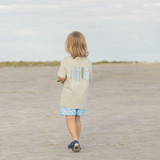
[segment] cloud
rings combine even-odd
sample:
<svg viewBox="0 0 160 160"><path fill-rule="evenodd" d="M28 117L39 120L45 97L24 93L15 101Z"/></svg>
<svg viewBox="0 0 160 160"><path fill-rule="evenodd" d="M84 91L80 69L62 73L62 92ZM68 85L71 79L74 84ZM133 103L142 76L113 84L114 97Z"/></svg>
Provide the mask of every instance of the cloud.
<svg viewBox="0 0 160 160"><path fill-rule="evenodd" d="M153 3L154 6L156 6L160 7L160 3Z"/></svg>
<svg viewBox="0 0 160 160"><path fill-rule="evenodd" d="M55 5L0 5L0 10L16 9L57 9L57 6Z"/></svg>
<svg viewBox="0 0 160 160"><path fill-rule="evenodd" d="M151 5L147 4L142 4L143 7L149 7Z"/></svg>
<svg viewBox="0 0 160 160"><path fill-rule="evenodd" d="M2 46L7 48L8 46L12 48L14 47L15 48L20 51L21 50L22 51L23 49L23 51L27 49L28 50L39 51L46 50L47 47L49 47L45 44L36 43L32 44L34 43L28 43L24 42L26 43L22 42L10 42L6 43L4 44L6 45Z"/></svg>
<svg viewBox="0 0 160 160"><path fill-rule="evenodd" d="M10 6L0 5L0 10L10 9Z"/></svg>
<svg viewBox="0 0 160 160"><path fill-rule="evenodd" d="M40 33L41 32L30 29L19 29L21 30L17 30L10 33L8 34L17 35L39 35Z"/></svg>

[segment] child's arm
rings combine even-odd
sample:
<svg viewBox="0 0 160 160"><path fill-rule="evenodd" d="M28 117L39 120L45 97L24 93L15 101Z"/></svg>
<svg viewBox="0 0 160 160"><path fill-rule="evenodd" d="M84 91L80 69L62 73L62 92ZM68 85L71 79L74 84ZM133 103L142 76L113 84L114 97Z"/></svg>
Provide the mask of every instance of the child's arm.
<svg viewBox="0 0 160 160"><path fill-rule="evenodd" d="M66 62L64 58L61 62L60 67L58 71L58 78L57 82L61 82L63 85L66 78L67 74L66 68L65 65L66 67Z"/></svg>

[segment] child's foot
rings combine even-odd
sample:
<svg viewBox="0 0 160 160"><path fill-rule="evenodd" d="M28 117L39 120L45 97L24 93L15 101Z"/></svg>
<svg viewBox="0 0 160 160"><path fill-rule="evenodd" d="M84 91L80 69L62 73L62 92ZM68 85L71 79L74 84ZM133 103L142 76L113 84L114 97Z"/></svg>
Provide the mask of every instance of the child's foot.
<svg viewBox="0 0 160 160"><path fill-rule="evenodd" d="M68 146L68 148L72 148L73 142L71 142Z"/></svg>
<svg viewBox="0 0 160 160"><path fill-rule="evenodd" d="M79 152L81 149L79 142L76 140L73 141L72 150L74 152Z"/></svg>

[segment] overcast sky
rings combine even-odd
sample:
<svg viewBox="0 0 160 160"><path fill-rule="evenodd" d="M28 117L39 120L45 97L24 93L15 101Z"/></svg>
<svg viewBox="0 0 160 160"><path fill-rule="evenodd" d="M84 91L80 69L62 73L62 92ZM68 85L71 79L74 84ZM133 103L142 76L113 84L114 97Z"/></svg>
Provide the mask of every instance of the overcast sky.
<svg viewBox="0 0 160 160"><path fill-rule="evenodd" d="M0 0L0 61L49 61L60 60L69 55L64 48L66 39L69 33L73 31L80 31L85 35L90 53L88 57L91 61L98 61L103 60L114 61L142 61L153 62L160 59L160 0Z"/></svg>

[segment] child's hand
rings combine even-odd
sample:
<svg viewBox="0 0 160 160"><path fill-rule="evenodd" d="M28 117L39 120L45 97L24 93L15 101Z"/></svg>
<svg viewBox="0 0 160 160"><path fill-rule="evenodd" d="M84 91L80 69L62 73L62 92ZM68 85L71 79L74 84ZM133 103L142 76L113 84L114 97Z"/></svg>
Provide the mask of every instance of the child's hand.
<svg viewBox="0 0 160 160"><path fill-rule="evenodd" d="M62 77L58 77L59 81L63 84L64 84L65 78Z"/></svg>

